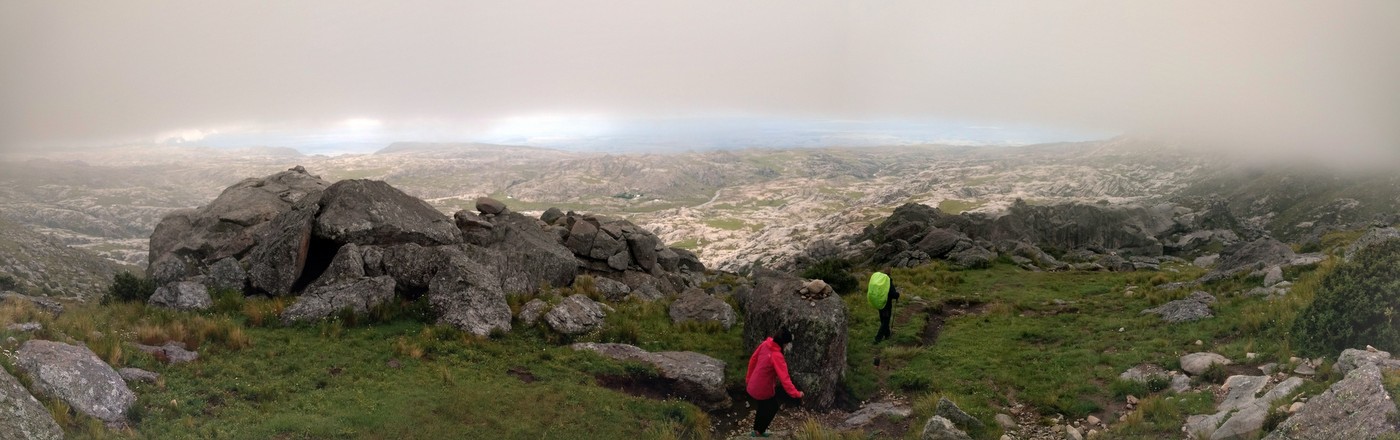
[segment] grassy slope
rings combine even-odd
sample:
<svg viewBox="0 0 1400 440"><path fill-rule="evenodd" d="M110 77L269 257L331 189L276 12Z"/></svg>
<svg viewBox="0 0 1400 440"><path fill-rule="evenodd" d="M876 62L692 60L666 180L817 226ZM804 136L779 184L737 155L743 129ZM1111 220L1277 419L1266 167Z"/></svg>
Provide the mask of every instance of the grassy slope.
<svg viewBox="0 0 1400 440"><path fill-rule="evenodd" d="M265 301L222 303L219 311L201 315L149 310L139 305L83 306L56 320L26 310L0 309L0 322L39 319L47 328L38 337L63 339L62 334L76 335L114 365L146 368L165 374L160 384L136 386L135 431L126 435L162 438L612 438L703 437L710 417L686 402L643 399L599 386L594 377L654 375L649 369L570 350L561 337L535 329L519 329L498 339L480 339L402 318L358 325L336 322L287 328L255 325L276 307ZM1169 325L1139 311L1189 293L1155 291L1153 284L1199 277L1199 268L1173 266L1179 273L1026 272L1004 263L985 270L949 271L937 263L918 268L894 270L895 282L910 299L899 303L894 338L878 348L882 366L871 365L878 350L870 344L879 322L861 294L846 296L851 325L846 386L861 401L890 391L915 401L915 421L928 418L938 397L946 396L992 427L994 414L1020 402L1046 416L1118 418L1113 404L1123 393L1113 380L1129 366L1150 361L1172 369L1181 353L1212 350L1241 361L1246 351L1262 354L1254 363L1277 361L1293 355L1280 332L1291 324L1284 318L1301 303L1224 296L1256 280L1234 280L1206 288L1221 297L1214 319ZM693 350L725 360L729 385L739 385L746 356L740 344L741 327L671 326L664 303L618 303L605 331L577 339L632 343L649 350ZM1183 415L1202 412L1209 400L1194 395L1181 400L1150 396L1122 435L1174 435ZM202 345L200 362L166 367L128 344L163 332ZM121 436L50 401L74 438ZM922 307L947 317L936 342L925 344L925 322L938 314L912 313ZM1317 274L1302 271L1296 290L1307 290ZM976 438L997 438L997 427L973 433ZM922 424L912 423L906 437L915 437ZM0 338L29 336L0 330Z"/></svg>

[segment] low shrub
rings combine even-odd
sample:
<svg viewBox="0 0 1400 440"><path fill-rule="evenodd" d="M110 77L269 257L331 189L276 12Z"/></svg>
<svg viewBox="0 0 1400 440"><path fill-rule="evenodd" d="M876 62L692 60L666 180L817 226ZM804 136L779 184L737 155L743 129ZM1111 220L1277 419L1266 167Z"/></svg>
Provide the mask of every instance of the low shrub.
<svg viewBox="0 0 1400 440"><path fill-rule="evenodd" d="M105 304L114 301L129 301L146 302L157 288L152 280L127 272L122 272L115 275L112 283L102 301Z"/></svg>
<svg viewBox="0 0 1400 440"><path fill-rule="evenodd" d="M831 258L821 261L809 267L802 272L801 276L810 279L820 279L830 285L836 293L842 295L856 292L860 284L858 280L850 273L851 263L843 259Z"/></svg>
<svg viewBox="0 0 1400 440"><path fill-rule="evenodd" d="M1338 265L1333 272L1322 279L1313 302L1300 312L1293 324L1292 333L1300 350L1311 355L1333 355L1347 348L1363 347L1369 344L1388 351L1400 350L1400 322L1396 315L1400 307L1400 240L1390 240L1361 250L1350 261Z"/></svg>

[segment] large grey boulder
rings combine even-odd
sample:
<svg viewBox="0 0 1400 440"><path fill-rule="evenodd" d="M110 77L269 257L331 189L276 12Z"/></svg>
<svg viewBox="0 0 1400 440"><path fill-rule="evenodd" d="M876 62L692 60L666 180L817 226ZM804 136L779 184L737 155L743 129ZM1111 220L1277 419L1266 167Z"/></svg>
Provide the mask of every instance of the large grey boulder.
<svg viewBox="0 0 1400 440"><path fill-rule="evenodd" d="M1353 370L1369 364L1379 366L1384 369L1400 369L1400 359L1392 359L1391 354L1385 351L1371 350L1345 349L1339 356L1335 367L1338 372L1342 374L1346 374Z"/></svg>
<svg viewBox="0 0 1400 440"><path fill-rule="evenodd" d="M1213 364L1230 365L1231 361L1223 356L1215 353L1201 352L1196 353L1192 353L1182 356L1179 360L1182 370L1194 376L1202 374Z"/></svg>
<svg viewBox="0 0 1400 440"><path fill-rule="evenodd" d="M539 299L533 299L523 305L516 318L526 327L534 326L543 315L549 310L549 305L545 302Z"/></svg>
<svg viewBox="0 0 1400 440"><path fill-rule="evenodd" d="M481 336L489 335L494 332L510 332L512 315L504 293L500 289L499 280L493 276L488 268L462 255L453 255L435 275L429 284L427 294L430 306L438 314L438 322L451 325L466 332Z"/></svg>
<svg viewBox="0 0 1400 440"><path fill-rule="evenodd" d="M1397 411L1395 403L1384 388L1381 369L1373 364L1367 364L1346 374L1345 378L1334 384L1322 394L1312 398L1296 413L1278 426L1264 440L1372 439L1387 433L1397 432L1392 421Z"/></svg>
<svg viewBox="0 0 1400 440"><path fill-rule="evenodd" d="M281 318L284 323L319 320L334 316L344 310L363 315L376 307L392 300L395 294L395 280L388 276L370 277L311 287L292 304L283 311Z"/></svg>
<svg viewBox="0 0 1400 440"><path fill-rule="evenodd" d="M292 289L300 278L306 265L310 250L315 217L320 209L320 194L312 194L303 197L287 211L282 213L269 222L257 239L257 244L251 249L247 258L249 265L249 284L254 290L273 295L283 296L292 293Z"/></svg>
<svg viewBox="0 0 1400 440"><path fill-rule="evenodd" d="M157 225L150 239L148 277L164 261L177 258L202 266L227 257L240 258L252 249L257 238L272 219L290 210L295 203L328 187L330 183L306 172L303 167L297 167L262 178L246 179L224 190L215 200L197 210L179 210L166 215Z"/></svg>
<svg viewBox="0 0 1400 440"><path fill-rule="evenodd" d="M927 421L921 433L920 440L971 440L971 438L964 432L955 427L953 423L947 419L943 417L935 415Z"/></svg>
<svg viewBox="0 0 1400 440"><path fill-rule="evenodd" d="M482 247L491 251L490 255L480 252L474 252L474 258L481 262L497 266L502 290L509 294L535 292L545 285L556 287L571 285L578 273L578 263L570 249L560 244L553 232L542 227L536 220L514 212L507 212L492 218L491 240Z"/></svg>
<svg viewBox="0 0 1400 440"><path fill-rule="evenodd" d="M923 237L923 238L913 246L928 255L931 258L942 258L955 249L959 242L971 241L966 235L959 232L946 229L932 228Z"/></svg>
<svg viewBox="0 0 1400 440"><path fill-rule="evenodd" d="M64 433L54 420L50 412L13 377L4 369L0 367L0 440L60 440L64 438Z"/></svg>
<svg viewBox="0 0 1400 440"><path fill-rule="evenodd" d="M1272 266L1289 264L1296 255L1290 246L1272 238L1266 237L1252 241L1239 243L1222 250L1215 271L1207 275L1205 279L1222 279L1239 273L1250 272Z"/></svg>
<svg viewBox="0 0 1400 440"><path fill-rule="evenodd" d="M650 272L654 270L658 262L658 256L655 248L659 245L659 240L653 235L645 233L636 232L626 234L625 236L632 258L635 262L643 271Z"/></svg>
<svg viewBox="0 0 1400 440"><path fill-rule="evenodd" d="M1375 228L1369 230L1345 249L1343 254L1345 260L1350 261L1356 253L1365 248L1393 239L1400 239L1400 231L1393 227Z"/></svg>
<svg viewBox="0 0 1400 440"><path fill-rule="evenodd" d="M1269 381L1268 376L1233 376L1226 383L1226 387L1230 390L1225 401L1217 408L1221 419L1226 420L1210 433L1210 440L1238 440L1258 438L1274 402L1286 398L1305 382L1300 378L1291 378L1275 385L1264 396L1258 396L1258 392L1265 388ZM1240 383L1239 387L1231 386L1232 381Z"/></svg>
<svg viewBox="0 0 1400 440"><path fill-rule="evenodd" d="M159 287L148 300L148 304L152 306L188 311L197 310L205 310L212 307L213 303L207 287L200 283L192 281L182 281Z"/></svg>
<svg viewBox="0 0 1400 440"><path fill-rule="evenodd" d="M31 378L34 388L39 392L59 398L76 410L109 423L118 424L125 423L127 411L137 398L119 375L88 348L43 340L31 340L25 342L16 353L16 365Z"/></svg>
<svg viewBox="0 0 1400 440"><path fill-rule="evenodd" d="M588 256L593 246L593 242L599 233L598 224L581 218L571 222L568 238L564 244L574 254L582 256Z"/></svg>
<svg viewBox="0 0 1400 440"><path fill-rule="evenodd" d="M802 297L799 293L806 281L781 272L759 269L755 272L756 286L744 301L744 352L751 352L766 338L777 333L780 328L787 328L794 336L792 347L785 353L794 384L807 395L803 401L817 408L829 408L834 404L840 380L845 373L847 340L847 316L845 306L839 296L833 295L811 300Z"/></svg>
<svg viewBox="0 0 1400 440"><path fill-rule="evenodd" d="M610 301L622 301L632 292L632 288L620 281L600 276L593 277L594 286L603 297Z"/></svg>
<svg viewBox="0 0 1400 440"><path fill-rule="evenodd" d="M354 243L362 245L383 245L407 243L415 243L426 246L431 245L453 244L462 242L461 232L452 220L420 199L410 196L382 181L355 179L339 181L325 189L320 200L322 207L316 218L314 233L317 238L339 243Z"/></svg>
<svg viewBox="0 0 1400 440"><path fill-rule="evenodd" d="M547 324L555 331L567 335L574 335L586 333L600 328L604 324L605 313L601 304L583 295L575 295L567 297L543 316Z"/></svg>
<svg viewBox="0 0 1400 440"><path fill-rule="evenodd" d="M958 243L952 251L947 256L948 261L955 267L966 269L980 268L989 266L992 260L996 258L996 253L968 241L964 241Z"/></svg>
<svg viewBox="0 0 1400 440"><path fill-rule="evenodd" d="M1157 307L1144 310L1141 314L1159 314L1164 321L1173 323L1186 322L1213 317L1210 306L1217 299L1205 292L1199 291L1193 293L1190 297L1180 300L1172 301Z"/></svg>
<svg viewBox="0 0 1400 440"><path fill-rule="evenodd" d="M679 298L670 305L669 314L674 323L679 323L687 321L706 322L717 322L727 330L735 324L737 317L735 312L729 304L723 300L697 288L692 288L686 290Z"/></svg>
<svg viewBox="0 0 1400 440"><path fill-rule="evenodd" d="M487 197L479 197L474 204L477 211L484 215L499 215L506 211L506 205L502 202L493 198Z"/></svg>
<svg viewBox="0 0 1400 440"><path fill-rule="evenodd" d="M208 267L206 278L207 286L212 289L217 290L232 290L242 292L246 287L248 280L248 275L236 259L230 257L216 261Z"/></svg>
<svg viewBox="0 0 1400 440"><path fill-rule="evenodd" d="M650 353L637 347L625 344L599 343L577 343L570 346L575 350L585 350L592 351L613 359L647 363L655 367L663 378L674 383L671 388L677 396L693 403L705 410L714 410L728 407L731 401L725 389L724 378L725 362L699 353L670 351Z"/></svg>

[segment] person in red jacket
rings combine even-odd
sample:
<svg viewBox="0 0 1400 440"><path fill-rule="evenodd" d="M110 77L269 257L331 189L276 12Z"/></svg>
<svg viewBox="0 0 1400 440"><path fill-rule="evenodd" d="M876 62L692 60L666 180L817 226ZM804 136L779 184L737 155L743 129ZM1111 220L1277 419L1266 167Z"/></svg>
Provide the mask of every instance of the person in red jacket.
<svg viewBox="0 0 1400 440"><path fill-rule="evenodd" d="M766 431L779 410L781 404L778 395L780 385L787 395L799 399L805 395L792 384L785 358L782 353L783 347L793 340L791 332L786 329L780 329L774 336L767 338L756 348L749 361L746 374L746 391L756 402L756 412L752 436L757 437L767 437Z"/></svg>

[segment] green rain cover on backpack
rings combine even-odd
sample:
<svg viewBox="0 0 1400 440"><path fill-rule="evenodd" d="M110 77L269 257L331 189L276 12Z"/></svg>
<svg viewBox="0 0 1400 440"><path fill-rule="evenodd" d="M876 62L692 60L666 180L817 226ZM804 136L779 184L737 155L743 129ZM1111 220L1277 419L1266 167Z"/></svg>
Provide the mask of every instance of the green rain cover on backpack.
<svg viewBox="0 0 1400 440"><path fill-rule="evenodd" d="M868 284L867 298L870 304L877 309L883 309L886 305L891 284L889 276L881 272L874 272L871 277Z"/></svg>

